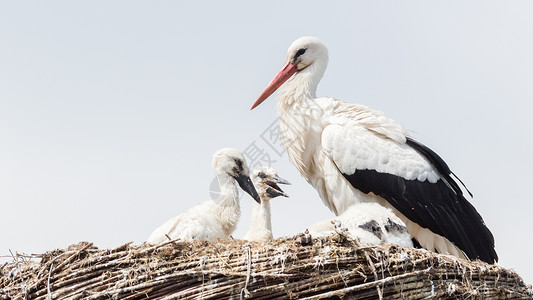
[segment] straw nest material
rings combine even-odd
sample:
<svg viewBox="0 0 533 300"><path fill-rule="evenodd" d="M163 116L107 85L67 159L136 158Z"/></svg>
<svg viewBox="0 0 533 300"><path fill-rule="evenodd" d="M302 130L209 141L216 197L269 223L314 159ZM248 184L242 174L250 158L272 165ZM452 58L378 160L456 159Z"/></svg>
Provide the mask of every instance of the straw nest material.
<svg viewBox="0 0 533 300"><path fill-rule="evenodd" d="M132 299L222 299L251 298L255 299L286 298L312 299L333 298L360 299L396 298L409 299L435 298L532 299L532 291L514 271L477 261L471 262L415 249L404 249L389 245L365 247L341 234L324 240L315 239L311 240L303 236L278 239L268 243L248 243L238 240L215 242L184 242L174 241L158 246L125 244L115 249L97 249L92 243L84 242L40 255L15 255L13 261L1 266L0 299L105 299L109 298Z"/></svg>

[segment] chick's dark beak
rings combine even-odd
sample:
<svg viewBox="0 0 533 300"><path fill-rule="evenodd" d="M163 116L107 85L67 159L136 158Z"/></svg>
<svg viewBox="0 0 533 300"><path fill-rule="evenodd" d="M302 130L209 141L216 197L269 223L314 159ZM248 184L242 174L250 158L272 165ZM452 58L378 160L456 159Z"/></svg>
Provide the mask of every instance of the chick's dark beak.
<svg viewBox="0 0 533 300"><path fill-rule="evenodd" d="M279 197L277 196L290 197L277 185L280 184L284 184L288 185L292 184L288 181L276 175L270 178L265 183L269 186L266 191L268 195L272 198Z"/></svg>
<svg viewBox="0 0 533 300"><path fill-rule="evenodd" d="M288 181L276 175L272 179L272 181L276 182L277 184L281 184L290 185L292 184Z"/></svg>
<svg viewBox="0 0 533 300"><path fill-rule="evenodd" d="M249 176L242 174L237 175L235 178L242 190L243 190L251 196L256 202L260 204L261 202L260 198Z"/></svg>

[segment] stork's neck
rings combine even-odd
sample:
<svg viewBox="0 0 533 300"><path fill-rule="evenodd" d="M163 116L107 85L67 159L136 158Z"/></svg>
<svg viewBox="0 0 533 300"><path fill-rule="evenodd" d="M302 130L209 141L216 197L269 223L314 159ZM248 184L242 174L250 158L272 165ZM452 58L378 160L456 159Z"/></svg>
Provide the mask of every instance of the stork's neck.
<svg viewBox="0 0 533 300"><path fill-rule="evenodd" d="M216 175L218 180L220 188L220 194L219 198L215 201L218 205L223 206L234 206L239 207L239 192L235 183L235 179L226 173Z"/></svg>
<svg viewBox="0 0 533 300"><path fill-rule="evenodd" d="M235 230L240 216L240 211L239 192L235 183L235 179L230 176L226 173L217 175L220 187L220 195L218 199L213 201L217 204L215 207L216 213L215 215L219 223L226 234L229 235Z"/></svg>
<svg viewBox="0 0 533 300"><path fill-rule="evenodd" d="M244 238L247 240L258 241L266 241L272 239L271 214L270 207L270 199L266 199L262 196L260 205L253 201L252 215L250 228L248 232Z"/></svg>
<svg viewBox="0 0 533 300"><path fill-rule="evenodd" d="M269 199L261 198L261 205L253 201L253 207L251 225L251 229L261 230L265 230L272 231L271 222L271 216L270 203Z"/></svg>
<svg viewBox="0 0 533 300"><path fill-rule="evenodd" d="M308 157L305 156L307 143L316 143L316 139L308 137L312 124L311 119L316 118L316 113L320 111L315 100L316 96L316 88L325 71L327 64L327 56L322 60L318 60L306 68L296 73L282 85L277 99L277 103L279 119L279 130L282 142L290 160L305 178L309 182L309 177L307 170L309 166ZM312 155L315 151L307 151L307 156Z"/></svg>
<svg viewBox="0 0 533 300"><path fill-rule="evenodd" d="M296 104L316 98L316 93L317 87L327 67L327 56L323 59L317 59L315 62L304 69L296 73L280 87L277 100L278 109L284 111Z"/></svg>

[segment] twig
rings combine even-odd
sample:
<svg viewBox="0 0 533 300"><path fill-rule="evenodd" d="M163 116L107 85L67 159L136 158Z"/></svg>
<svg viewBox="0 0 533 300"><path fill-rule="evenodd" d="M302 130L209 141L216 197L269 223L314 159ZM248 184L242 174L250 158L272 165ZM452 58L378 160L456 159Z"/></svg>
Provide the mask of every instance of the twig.
<svg viewBox="0 0 533 300"><path fill-rule="evenodd" d="M15 261L16 266L19 273L20 278L22 282L22 294L23 294L25 299L29 298L28 297L27 294L27 290L26 283L23 277L23 275L18 259L18 252L16 257L11 250L10 248L9 251L12 257Z"/></svg>
<svg viewBox="0 0 533 300"><path fill-rule="evenodd" d="M49 300L53 299L52 298L50 287L50 280L53 268L53 264L51 264L50 267L48 275L47 290L47 297L48 295L47 299Z"/></svg>
<svg viewBox="0 0 533 300"><path fill-rule="evenodd" d="M367 251L365 251L365 256L367 260L369 266L374 276L376 282L379 279L376 269L373 262L370 257ZM379 285L376 285L376 289L378 294L379 299L382 300L383 298L383 293Z"/></svg>
<svg viewBox="0 0 533 300"><path fill-rule="evenodd" d="M247 269L245 285L240 294L240 299L247 298L251 297L251 293L249 292L247 288L250 280L251 270L251 263L252 259L251 254L251 249L249 244L246 245L247 255Z"/></svg>

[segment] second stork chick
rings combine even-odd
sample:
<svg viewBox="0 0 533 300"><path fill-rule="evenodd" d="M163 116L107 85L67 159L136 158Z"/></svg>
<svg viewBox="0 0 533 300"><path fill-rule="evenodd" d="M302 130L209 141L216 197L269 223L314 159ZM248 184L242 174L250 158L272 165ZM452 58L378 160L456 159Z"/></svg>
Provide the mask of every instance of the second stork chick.
<svg viewBox="0 0 533 300"><path fill-rule="evenodd" d="M393 213L391 209L382 206L376 203L357 203L348 208L343 214L332 219L322 221L311 225L308 229L309 233L314 237L325 237L334 233L337 229L346 230L353 238L357 238L361 244L377 245L382 243L393 244L403 247L412 248L413 244L404 222Z"/></svg>
<svg viewBox="0 0 533 300"><path fill-rule="evenodd" d="M254 241L269 241L273 239L271 220L270 200L279 196L289 197L277 184L290 184L287 180L280 178L275 170L269 167L261 167L252 171L251 178L252 180L261 200L260 204L253 202L251 224L250 228L244 237L245 240Z"/></svg>

